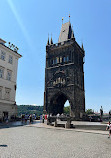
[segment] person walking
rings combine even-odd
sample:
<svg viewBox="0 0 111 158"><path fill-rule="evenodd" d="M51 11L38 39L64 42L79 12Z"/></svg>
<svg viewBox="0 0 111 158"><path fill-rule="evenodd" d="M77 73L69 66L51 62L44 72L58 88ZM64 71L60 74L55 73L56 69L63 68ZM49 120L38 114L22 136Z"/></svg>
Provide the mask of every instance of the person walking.
<svg viewBox="0 0 111 158"><path fill-rule="evenodd" d="M109 130L109 134L108 138L110 138L111 132L111 124L109 120L108 126L107 124L106 130Z"/></svg>

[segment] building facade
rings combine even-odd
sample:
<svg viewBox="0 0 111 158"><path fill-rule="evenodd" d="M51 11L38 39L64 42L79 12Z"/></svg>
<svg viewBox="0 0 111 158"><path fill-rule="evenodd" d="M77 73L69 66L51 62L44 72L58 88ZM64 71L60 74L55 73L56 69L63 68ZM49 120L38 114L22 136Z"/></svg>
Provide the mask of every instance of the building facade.
<svg viewBox="0 0 111 158"><path fill-rule="evenodd" d="M11 117L15 117L17 114L17 107L15 99L16 93L17 83L16 85L17 76L17 72L18 60L21 56L21 55L17 53L17 47L15 48L13 44L8 47L4 44L6 43L4 40L0 39L0 121L4 121L8 118L9 119L11 119Z"/></svg>
<svg viewBox="0 0 111 158"><path fill-rule="evenodd" d="M81 119L85 111L85 101L84 80L84 59L85 53L84 48L79 46L75 39L73 30L70 22L66 22L68 23L62 24L61 30L58 42L59 43L53 44L52 37L49 43L49 38L46 47L46 60L45 77L45 81L44 102L44 113L46 113L54 115L63 113L64 103L68 100L70 104L70 116L74 117L76 119Z"/></svg>

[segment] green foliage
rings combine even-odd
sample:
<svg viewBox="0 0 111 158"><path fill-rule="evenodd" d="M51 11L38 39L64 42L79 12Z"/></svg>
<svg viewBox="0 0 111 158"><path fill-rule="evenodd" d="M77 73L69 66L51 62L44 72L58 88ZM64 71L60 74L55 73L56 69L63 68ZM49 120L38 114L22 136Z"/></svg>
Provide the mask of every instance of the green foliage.
<svg viewBox="0 0 111 158"><path fill-rule="evenodd" d="M21 114L26 114L28 115L33 114L37 114L35 115L39 116L43 114L43 106L39 106L25 105L19 105L17 106L18 108L18 116L21 116Z"/></svg>
<svg viewBox="0 0 111 158"><path fill-rule="evenodd" d="M66 106L68 107L64 107L64 113L70 115L70 106Z"/></svg>
<svg viewBox="0 0 111 158"><path fill-rule="evenodd" d="M86 110L86 114L90 115L88 114L94 114L93 110L92 109L88 109Z"/></svg>

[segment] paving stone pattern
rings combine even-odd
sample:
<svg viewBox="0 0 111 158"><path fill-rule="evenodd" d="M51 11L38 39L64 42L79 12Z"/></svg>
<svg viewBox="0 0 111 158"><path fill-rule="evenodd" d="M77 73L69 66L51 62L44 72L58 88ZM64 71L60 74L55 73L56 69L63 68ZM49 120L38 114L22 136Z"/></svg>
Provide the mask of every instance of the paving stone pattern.
<svg viewBox="0 0 111 158"><path fill-rule="evenodd" d="M111 137L110 139L106 138L108 137L107 135L97 134L92 133L78 132L74 130L52 129L45 128L33 126L22 126L18 127L6 128L0 129L0 158L110 158L111 156Z"/></svg>

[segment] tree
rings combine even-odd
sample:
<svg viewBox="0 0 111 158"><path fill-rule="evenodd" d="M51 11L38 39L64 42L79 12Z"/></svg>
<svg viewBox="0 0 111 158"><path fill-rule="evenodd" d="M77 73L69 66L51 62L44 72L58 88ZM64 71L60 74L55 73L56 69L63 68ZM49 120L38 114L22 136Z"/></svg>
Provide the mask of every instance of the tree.
<svg viewBox="0 0 111 158"><path fill-rule="evenodd" d="M64 113L70 115L70 106L66 106L68 107L64 107Z"/></svg>
<svg viewBox="0 0 111 158"><path fill-rule="evenodd" d="M86 114L90 115L88 114L94 114L94 111L91 109L87 109L86 112Z"/></svg>

